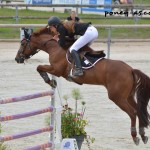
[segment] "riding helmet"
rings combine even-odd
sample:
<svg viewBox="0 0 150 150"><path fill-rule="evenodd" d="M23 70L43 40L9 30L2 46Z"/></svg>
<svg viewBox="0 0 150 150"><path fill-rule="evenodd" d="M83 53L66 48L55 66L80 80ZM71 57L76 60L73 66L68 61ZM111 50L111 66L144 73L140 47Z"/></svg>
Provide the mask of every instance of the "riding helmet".
<svg viewBox="0 0 150 150"><path fill-rule="evenodd" d="M60 19L58 17L54 16L53 16L49 18L48 23L49 26L57 25L61 23Z"/></svg>

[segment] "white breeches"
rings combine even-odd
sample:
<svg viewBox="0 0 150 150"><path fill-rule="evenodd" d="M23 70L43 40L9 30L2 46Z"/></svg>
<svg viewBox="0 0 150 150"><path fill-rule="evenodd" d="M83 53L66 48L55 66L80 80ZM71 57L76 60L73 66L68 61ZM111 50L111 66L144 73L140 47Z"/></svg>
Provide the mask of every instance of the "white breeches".
<svg viewBox="0 0 150 150"><path fill-rule="evenodd" d="M89 44L94 41L94 40L98 38L98 33L97 29L93 26L91 26L93 25L89 26L83 36L80 36L79 39L77 39L75 43L71 46L69 50L70 50L70 53L72 50L76 50L77 51L81 48L87 44Z"/></svg>

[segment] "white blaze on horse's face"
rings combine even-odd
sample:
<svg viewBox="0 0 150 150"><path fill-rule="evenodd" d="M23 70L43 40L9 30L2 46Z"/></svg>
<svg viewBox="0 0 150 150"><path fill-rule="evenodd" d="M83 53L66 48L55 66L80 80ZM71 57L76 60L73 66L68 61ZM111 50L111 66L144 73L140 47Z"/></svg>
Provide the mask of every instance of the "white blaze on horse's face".
<svg viewBox="0 0 150 150"><path fill-rule="evenodd" d="M25 37L24 29L21 28L20 31L20 40L22 41Z"/></svg>

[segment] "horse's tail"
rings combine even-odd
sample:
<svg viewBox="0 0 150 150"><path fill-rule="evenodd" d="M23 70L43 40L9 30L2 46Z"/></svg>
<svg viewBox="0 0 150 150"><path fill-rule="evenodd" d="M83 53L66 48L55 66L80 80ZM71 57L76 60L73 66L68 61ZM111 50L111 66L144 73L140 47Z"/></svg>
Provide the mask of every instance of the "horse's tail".
<svg viewBox="0 0 150 150"><path fill-rule="evenodd" d="M137 103L137 114L140 122L143 127L148 127L150 124L150 116L147 109L149 100L150 98L150 78L142 72L140 70L134 69L133 68L133 73L135 81L135 87Z"/></svg>

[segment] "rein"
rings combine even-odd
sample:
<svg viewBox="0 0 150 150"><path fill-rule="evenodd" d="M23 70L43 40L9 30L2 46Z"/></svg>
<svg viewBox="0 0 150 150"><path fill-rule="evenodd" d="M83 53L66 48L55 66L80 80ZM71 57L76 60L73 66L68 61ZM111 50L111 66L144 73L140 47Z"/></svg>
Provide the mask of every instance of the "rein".
<svg viewBox="0 0 150 150"><path fill-rule="evenodd" d="M54 39L50 39L48 40L42 45L46 46L48 42L53 41L54 41L58 42Z"/></svg>

